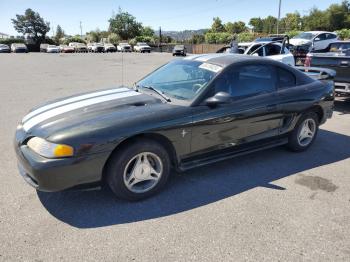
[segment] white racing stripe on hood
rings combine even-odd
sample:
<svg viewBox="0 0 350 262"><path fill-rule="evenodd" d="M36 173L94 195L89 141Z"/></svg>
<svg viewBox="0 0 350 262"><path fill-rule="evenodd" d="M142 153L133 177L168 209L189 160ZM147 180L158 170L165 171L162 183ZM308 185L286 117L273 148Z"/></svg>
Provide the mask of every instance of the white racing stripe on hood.
<svg viewBox="0 0 350 262"><path fill-rule="evenodd" d="M108 95L114 93L118 93L128 91L131 89L127 88L115 88L117 89L112 89L108 90L95 92L83 95L73 97L60 101L49 104L39 108L29 113L23 118L22 123L26 122L28 120L36 115L54 108L65 105L75 102L99 96Z"/></svg>
<svg viewBox="0 0 350 262"><path fill-rule="evenodd" d="M96 104L105 102L117 99L135 96L142 94L131 90L128 92L122 92L109 95L101 96L88 99L74 103L67 104L42 113L33 117L23 124L23 129L26 131L30 130L31 128L40 123L47 120L48 119L77 109Z"/></svg>

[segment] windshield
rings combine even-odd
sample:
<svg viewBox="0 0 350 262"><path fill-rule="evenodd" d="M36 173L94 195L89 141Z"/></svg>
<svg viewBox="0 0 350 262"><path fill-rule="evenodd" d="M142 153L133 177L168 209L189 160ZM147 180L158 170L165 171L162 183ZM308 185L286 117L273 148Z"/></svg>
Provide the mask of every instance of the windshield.
<svg viewBox="0 0 350 262"><path fill-rule="evenodd" d="M304 39L309 40L313 39L316 35L317 34L309 33L304 32L304 33L299 34L296 36L292 38L295 39Z"/></svg>
<svg viewBox="0 0 350 262"><path fill-rule="evenodd" d="M176 99L189 101L194 99L209 82L222 68L216 65L196 61L178 60L167 64L155 71L137 83L137 87L152 87L168 96Z"/></svg>

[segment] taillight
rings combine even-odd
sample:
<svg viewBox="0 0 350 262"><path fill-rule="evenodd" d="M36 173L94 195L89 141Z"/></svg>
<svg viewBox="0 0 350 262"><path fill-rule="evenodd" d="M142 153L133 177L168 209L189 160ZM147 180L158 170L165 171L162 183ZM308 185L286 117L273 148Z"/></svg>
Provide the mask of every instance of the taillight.
<svg viewBox="0 0 350 262"><path fill-rule="evenodd" d="M308 55L307 56L304 63L304 67L311 67L312 57Z"/></svg>

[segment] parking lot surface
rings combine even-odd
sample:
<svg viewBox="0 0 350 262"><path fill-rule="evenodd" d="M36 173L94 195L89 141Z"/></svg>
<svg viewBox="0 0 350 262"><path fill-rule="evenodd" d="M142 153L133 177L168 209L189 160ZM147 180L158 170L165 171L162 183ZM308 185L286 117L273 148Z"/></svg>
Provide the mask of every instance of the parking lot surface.
<svg viewBox="0 0 350 262"><path fill-rule="evenodd" d="M49 193L39 193L27 185L18 173L13 145L13 137L17 124L29 109L45 101L92 90L118 86L124 83L129 85L159 66L172 59L172 55L159 53L145 54L29 54L0 54L0 180L0 261L206 261L350 261L350 100L340 99L336 102L334 117L321 127L317 140L309 151L302 153L292 153L280 147L195 169L182 174L174 174L165 190L153 198L138 203L129 203L116 199L108 189L96 191Z"/></svg>

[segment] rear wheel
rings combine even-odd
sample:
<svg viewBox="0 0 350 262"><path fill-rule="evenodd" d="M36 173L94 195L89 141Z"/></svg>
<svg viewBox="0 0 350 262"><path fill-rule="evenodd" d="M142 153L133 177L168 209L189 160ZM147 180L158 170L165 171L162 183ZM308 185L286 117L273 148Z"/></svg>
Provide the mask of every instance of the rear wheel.
<svg viewBox="0 0 350 262"><path fill-rule="evenodd" d="M288 146L292 151L294 151L298 152L307 150L313 143L317 135L319 126L318 120L318 116L317 114L313 112L309 112L302 116L298 122L296 126L292 132L289 137Z"/></svg>
<svg viewBox="0 0 350 262"><path fill-rule="evenodd" d="M146 198L154 194L162 188L163 188L168 179L170 172L170 162L168 152L159 144L151 140L139 140L124 147L113 155L112 156L108 163L107 170L107 183L117 197L134 201Z"/></svg>

